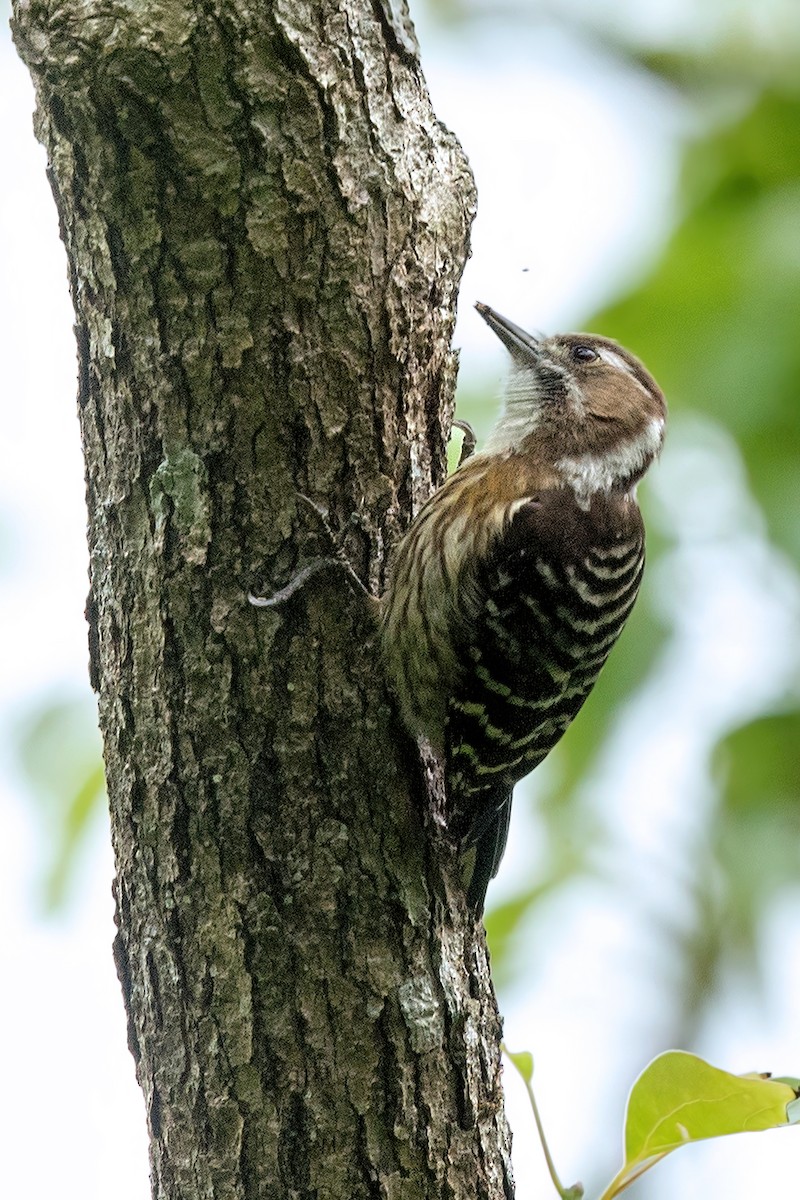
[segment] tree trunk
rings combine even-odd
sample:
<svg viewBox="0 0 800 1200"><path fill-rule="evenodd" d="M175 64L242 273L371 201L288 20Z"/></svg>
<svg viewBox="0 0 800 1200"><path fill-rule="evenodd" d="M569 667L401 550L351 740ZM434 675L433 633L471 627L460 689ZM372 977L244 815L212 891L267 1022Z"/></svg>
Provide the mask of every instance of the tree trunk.
<svg viewBox="0 0 800 1200"><path fill-rule="evenodd" d="M499 1029L482 934L466 913L437 805L437 780L399 728L383 683L374 610L339 571L319 574L278 611L251 608L247 592L275 590L313 557L331 552L325 526L299 493L326 507L339 544L374 594L383 586L387 550L442 473L456 369L449 339L474 202L473 182L459 145L431 111L404 2L396 0L218 0L201 7L178 0L101 4L93 0L18 0L14 35L38 87L37 133L45 145L69 263L80 361L79 401L86 457L91 575L89 612L93 675L99 694L117 868L117 960L151 1135L153 1195L158 1198L495 1198L511 1195L508 1142L499 1085Z"/></svg>

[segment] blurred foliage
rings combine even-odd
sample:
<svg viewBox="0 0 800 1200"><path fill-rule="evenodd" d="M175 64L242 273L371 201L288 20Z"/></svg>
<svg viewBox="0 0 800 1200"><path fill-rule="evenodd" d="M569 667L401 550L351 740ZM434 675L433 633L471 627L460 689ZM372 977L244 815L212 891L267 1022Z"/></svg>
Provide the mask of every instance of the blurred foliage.
<svg viewBox="0 0 800 1200"><path fill-rule="evenodd" d="M705 413L733 434L742 457L748 482L770 537L796 568L800 566L800 424L797 395L800 356L800 93L766 88L737 120L715 130L687 149L682 189L683 217L654 271L633 293L598 315L593 324L637 349L665 388L674 415L688 409ZM708 838L711 854L706 880L697 890L699 923L694 939L695 979L715 980L725 957L745 951L751 970L756 970L758 930L767 904L781 884L800 879L800 776L797 768L800 694L786 699L787 711L780 716L761 716L728 737L716 753L718 797Z"/></svg>
<svg viewBox="0 0 800 1200"><path fill-rule="evenodd" d="M677 222L659 260L631 292L584 323L636 349L665 389L674 421L690 411L703 414L733 434L769 538L795 569L800 568L800 418L797 411L800 359L800 96L797 89L773 85L750 89L749 101L686 147ZM780 886L800 880L800 693L786 698L780 715L759 714L751 723L730 733L713 755L717 802L711 814L705 860L688 880L697 920L679 948L686 973L686 1015L705 1004L724 963L732 957L757 971L758 933L768 903ZM573 844L587 813L580 797L634 689L648 678L670 631L647 583L621 643L583 711L554 755L558 768L537 805L547 826L550 845L565 837ZM489 912L488 924L494 960L503 979L512 972L507 949L552 880ZM666 548L662 537L649 537L650 569ZM697 88L701 62L693 55L685 68ZM669 59L671 81L681 76L678 56ZM718 80L719 64L709 59L708 74ZM574 861L585 872L589 857L578 854Z"/></svg>
<svg viewBox="0 0 800 1200"><path fill-rule="evenodd" d="M47 699L21 726L18 736L18 757L33 799L46 831L44 840L46 860L42 875L41 892L45 909L52 913L63 906L75 883L86 838L95 827L105 800L105 785L100 742L91 699Z"/></svg>
<svg viewBox="0 0 800 1200"><path fill-rule="evenodd" d="M797 411L797 381L800 376L800 150L800 94L764 92L740 120L693 145L687 152L683 188L684 217L653 274L632 294L596 317L597 327L636 347L665 388L673 410L690 407L708 414L732 432L741 450L752 487L775 541L800 561L800 527L797 500L800 430Z"/></svg>
<svg viewBox="0 0 800 1200"><path fill-rule="evenodd" d="M728 931L753 968L757 962L758 944L757 918L769 899L782 887L800 880L800 709L764 716L734 731L717 746L713 761L722 802L716 829L715 856L723 878L731 882L726 894L726 914Z"/></svg>

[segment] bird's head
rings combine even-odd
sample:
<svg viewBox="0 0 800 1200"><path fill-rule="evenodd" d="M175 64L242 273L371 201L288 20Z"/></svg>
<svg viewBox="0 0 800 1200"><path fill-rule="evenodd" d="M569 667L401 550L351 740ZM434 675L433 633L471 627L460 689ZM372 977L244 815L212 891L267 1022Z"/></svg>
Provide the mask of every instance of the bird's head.
<svg viewBox="0 0 800 1200"><path fill-rule="evenodd" d="M483 303L477 305L477 310L510 352L513 361L504 410L488 441L486 453L533 455L575 489L580 499L616 487L633 488L657 455L663 440L666 412L664 396L652 376L634 355L610 339L593 334L571 333L546 337L527 333Z"/></svg>

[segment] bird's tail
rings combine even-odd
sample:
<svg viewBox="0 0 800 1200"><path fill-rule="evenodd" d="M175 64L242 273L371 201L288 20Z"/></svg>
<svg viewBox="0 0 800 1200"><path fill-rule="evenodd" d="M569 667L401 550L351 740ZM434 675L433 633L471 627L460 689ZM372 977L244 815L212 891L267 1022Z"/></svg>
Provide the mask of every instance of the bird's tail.
<svg viewBox="0 0 800 1200"><path fill-rule="evenodd" d="M483 808L483 818L476 821L467 837L464 855L465 875L467 882L467 903L478 917L482 914L488 885L497 872L506 847L511 809L512 790L507 790L493 797Z"/></svg>

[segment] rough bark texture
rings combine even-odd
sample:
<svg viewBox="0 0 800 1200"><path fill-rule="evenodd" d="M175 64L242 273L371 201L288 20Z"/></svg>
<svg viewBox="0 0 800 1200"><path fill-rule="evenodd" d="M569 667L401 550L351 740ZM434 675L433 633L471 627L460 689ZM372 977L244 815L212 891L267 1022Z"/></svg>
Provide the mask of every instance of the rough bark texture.
<svg viewBox="0 0 800 1200"><path fill-rule="evenodd" d="M441 474L455 373L449 338L475 194L461 150L430 109L403 0L248 0L106 2L25 0L16 7L15 35L38 91L37 131L46 148L70 266L80 360L80 409L86 453L92 588L89 612L117 860L117 958L152 1138L153 1196L168 1198L502 1197L509 1194L508 1140L499 1093L498 1026L483 942L449 881L454 859L432 816L434 787L398 727L379 670L375 615L340 575L321 576L277 614L250 608L246 593L279 587L310 557L328 550L321 522L297 500L299 491L324 504L354 567L376 593L383 583L386 551Z"/></svg>

